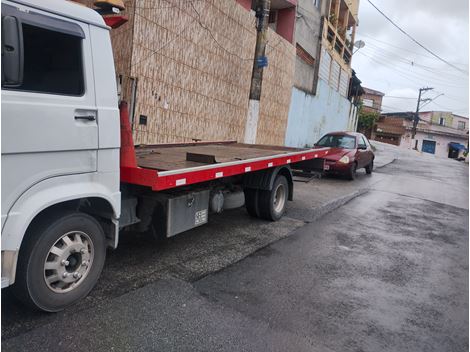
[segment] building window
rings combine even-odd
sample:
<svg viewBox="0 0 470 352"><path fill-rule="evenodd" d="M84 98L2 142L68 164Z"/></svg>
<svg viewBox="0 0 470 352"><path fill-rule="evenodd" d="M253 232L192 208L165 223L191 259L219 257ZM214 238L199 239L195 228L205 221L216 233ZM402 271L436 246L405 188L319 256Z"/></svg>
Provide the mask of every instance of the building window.
<svg viewBox="0 0 470 352"><path fill-rule="evenodd" d="M444 126L445 126L445 118L444 117L440 117L439 120L439 125Z"/></svg>
<svg viewBox="0 0 470 352"><path fill-rule="evenodd" d="M466 126L464 125L466 125L464 121L458 121L458 129L460 130L464 130Z"/></svg>
<svg viewBox="0 0 470 352"><path fill-rule="evenodd" d="M373 108L373 100L371 99L363 99L363 106L369 107Z"/></svg>
<svg viewBox="0 0 470 352"><path fill-rule="evenodd" d="M301 59L307 64L311 66L314 66L315 62L315 59L301 46L297 43L296 46L296 52L297 56Z"/></svg>

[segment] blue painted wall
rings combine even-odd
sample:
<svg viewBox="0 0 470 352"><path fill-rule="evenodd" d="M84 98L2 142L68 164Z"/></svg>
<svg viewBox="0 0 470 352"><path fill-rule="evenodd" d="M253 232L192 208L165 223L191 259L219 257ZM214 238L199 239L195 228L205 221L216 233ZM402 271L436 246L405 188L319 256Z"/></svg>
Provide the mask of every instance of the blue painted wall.
<svg viewBox="0 0 470 352"><path fill-rule="evenodd" d="M317 94L314 96L306 93L294 87L292 92L292 96L288 119L285 142L286 146L297 147L301 147L312 146L323 135L329 132L336 131L347 130L350 110L350 102L333 89L324 80L318 79Z"/></svg>

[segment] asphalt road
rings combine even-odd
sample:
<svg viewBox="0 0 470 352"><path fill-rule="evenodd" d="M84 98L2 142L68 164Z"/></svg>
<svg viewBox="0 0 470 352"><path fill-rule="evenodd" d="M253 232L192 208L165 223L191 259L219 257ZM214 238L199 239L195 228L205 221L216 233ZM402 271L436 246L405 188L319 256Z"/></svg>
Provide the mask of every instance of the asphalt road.
<svg viewBox="0 0 470 352"><path fill-rule="evenodd" d="M155 247L145 239L134 236L126 236L120 250L111 253L100 284L88 299L65 312L51 315L24 311L6 291L2 298L2 346L5 351L49 351L71 349L78 351L147 351L152 350L189 351L468 351L468 166L453 161L422 157L405 157L369 176L361 175L357 184L347 183L346 187L369 189L366 193L315 222L310 212L291 211L308 203L305 193L309 186L300 184L299 202L290 205L288 216L278 223L268 223L243 216L242 210L227 213L214 219L209 225L175 238L163 247ZM334 192L344 180L316 180L315 184ZM246 258L256 248L262 248Z"/></svg>

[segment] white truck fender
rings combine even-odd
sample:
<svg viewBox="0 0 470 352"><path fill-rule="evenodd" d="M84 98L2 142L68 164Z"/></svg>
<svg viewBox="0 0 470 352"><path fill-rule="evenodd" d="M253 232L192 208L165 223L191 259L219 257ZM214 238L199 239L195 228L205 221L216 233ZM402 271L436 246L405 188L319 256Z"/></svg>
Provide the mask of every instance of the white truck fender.
<svg viewBox="0 0 470 352"><path fill-rule="evenodd" d="M111 188L107 187L113 179L118 180L115 173L89 173L55 177L50 178L36 184L30 188L19 197L9 211L2 232L2 251L7 250L16 251L20 248L23 238L28 227L32 220L42 211L56 204L67 201L91 197L95 197L103 199L109 203L113 210L113 220L119 219L120 213L120 192L111 191L119 188L119 186Z"/></svg>

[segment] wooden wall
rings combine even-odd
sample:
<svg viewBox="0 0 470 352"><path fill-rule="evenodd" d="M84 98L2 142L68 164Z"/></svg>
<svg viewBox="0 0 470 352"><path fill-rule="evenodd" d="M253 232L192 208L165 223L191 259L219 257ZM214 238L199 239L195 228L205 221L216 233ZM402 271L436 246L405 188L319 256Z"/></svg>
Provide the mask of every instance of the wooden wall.
<svg viewBox="0 0 470 352"><path fill-rule="evenodd" d="M251 75L256 36L255 17L234 0L128 0L126 4L126 13L131 19L128 23L112 32L117 74L123 76L123 98L131 102L130 77L137 79L137 87L133 130L135 144L149 144L193 141L193 139L208 140L234 140L243 141L248 104ZM293 80L295 53L295 47L270 30L267 52L269 66L265 70L256 143L284 145L284 141ZM141 115L146 117L147 125L141 124Z"/></svg>
<svg viewBox="0 0 470 352"><path fill-rule="evenodd" d="M260 104L260 121L259 119L256 143L267 144L284 145L287 126L287 122L294 78L295 59L296 55L295 47L270 29L268 36L268 46L266 52L268 57L269 63L268 67L264 70L262 92Z"/></svg>

